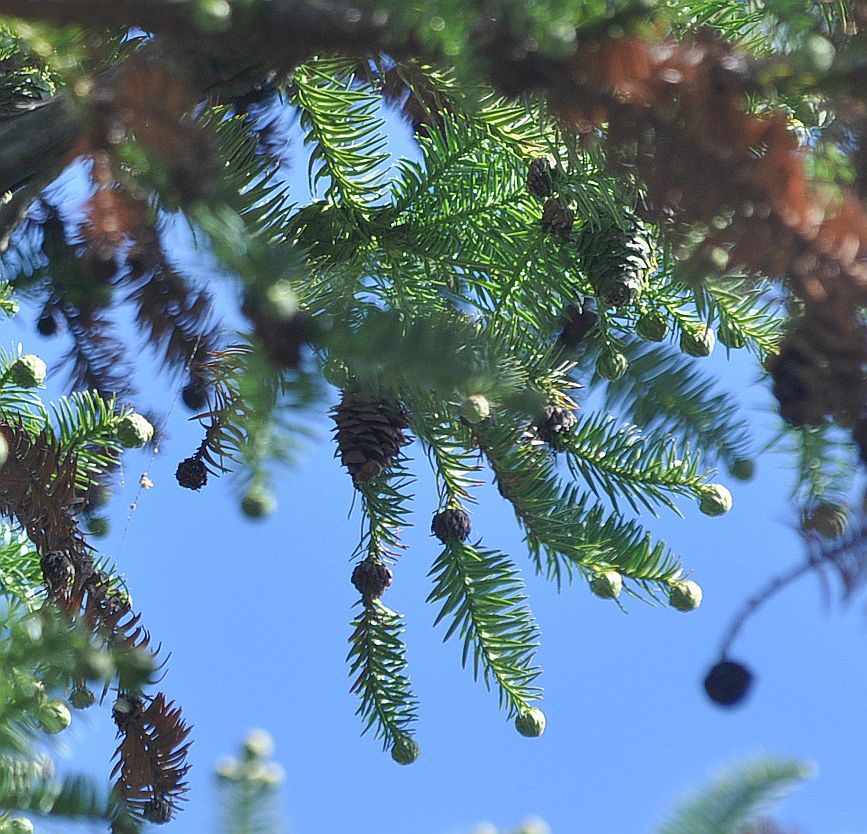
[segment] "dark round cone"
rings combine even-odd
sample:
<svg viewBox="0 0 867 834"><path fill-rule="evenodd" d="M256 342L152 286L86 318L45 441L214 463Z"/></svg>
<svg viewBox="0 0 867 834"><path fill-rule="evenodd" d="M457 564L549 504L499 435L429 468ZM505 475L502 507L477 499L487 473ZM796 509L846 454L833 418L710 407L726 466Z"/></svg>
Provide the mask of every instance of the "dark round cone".
<svg viewBox="0 0 867 834"><path fill-rule="evenodd" d="M73 584L75 577L75 571L72 561L64 551L50 551L41 557L41 566L44 578L50 595L54 596L61 594Z"/></svg>
<svg viewBox="0 0 867 834"><path fill-rule="evenodd" d="M819 366L816 355L799 342L798 334L790 334L781 346L780 353L770 359L767 364L773 381L773 392L779 403L781 417L788 422L797 425L819 425L824 422L825 413L829 410L825 393L826 381L823 371Z"/></svg>
<svg viewBox="0 0 867 834"><path fill-rule="evenodd" d="M556 200L552 198L546 201L543 210L543 214L540 223L542 229L545 233L557 235L562 238L569 238L572 232L574 219L571 211L563 206Z"/></svg>
<svg viewBox="0 0 867 834"><path fill-rule="evenodd" d="M577 418L572 411L558 406L547 406L534 424L538 437L555 448L561 448L562 440L565 435L572 431L577 423Z"/></svg>
<svg viewBox="0 0 867 834"><path fill-rule="evenodd" d="M598 315L592 310L586 307L580 311L575 307L569 307L566 313L564 326L558 340L562 346L572 349L579 346L598 321Z"/></svg>
<svg viewBox="0 0 867 834"><path fill-rule="evenodd" d="M740 703L746 695L752 683L753 675L746 667L739 663L731 661L721 661L711 668L704 681L704 687L707 694L713 702L721 706L729 707Z"/></svg>
<svg viewBox="0 0 867 834"><path fill-rule="evenodd" d="M401 448L409 442L402 430L409 426L399 402L391 399L371 399L359 393L344 393L343 399L332 413L336 426L335 437L343 464L356 482L372 481L392 465Z"/></svg>
<svg viewBox="0 0 867 834"><path fill-rule="evenodd" d="M144 711L144 704L141 698L129 695L125 695L118 698L112 709L112 717L116 725L121 732L125 732L130 725L135 723L141 719Z"/></svg>
<svg viewBox="0 0 867 834"><path fill-rule="evenodd" d="M391 569L387 566L377 561L366 559L355 566L351 578L352 584L362 595L368 598L379 598L390 587L393 577Z"/></svg>
<svg viewBox="0 0 867 834"><path fill-rule="evenodd" d="M532 160L528 168L527 183L527 187L530 192L536 196L543 199L551 196L552 192L552 166L550 160L544 157Z"/></svg>
<svg viewBox="0 0 867 834"><path fill-rule="evenodd" d="M164 797L156 796L147 802L143 809L142 814L147 821L157 824L164 824L170 822L172 815L172 806Z"/></svg>
<svg viewBox="0 0 867 834"><path fill-rule="evenodd" d="M184 460L178 465L176 472L176 477L178 482L182 487L194 490L200 490L207 482L208 472L206 466L201 460L192 457Z"/></svg>
<svg viewBox="0 0 867 834"><path fill-rule="evenodd" d="M186 407L195 413L203 410L207 404L208 400L208 389L207 382L202 378L194 375L182 390L182 399Z"/></svg>
<svg viewBox="0 0 867 834"><path fill-rule="evenodd" d="M260 314L252 319L256 333L269 357L275 365L287 368L296 368L300 362L302 349L309 340L313 331L313 319L306 311L298 311L287 320Z"/></svg>
<svg viewBox="0 0 867 834"><path fill-rule="evenodd" d="M45 337L53 336L57 333L58 325L54 315L50 313L46 313L39 318L36 325L37 330L39 334Z"/></svg>
<svg viewBox="0 0 867 834"><path fill-rule="evenodd" d="M464 510L455 508L447 508L434 516L432 523L432 532L441 542L446 543L454 541L465 541L471 533L471 522L469 516Z"/></svg>

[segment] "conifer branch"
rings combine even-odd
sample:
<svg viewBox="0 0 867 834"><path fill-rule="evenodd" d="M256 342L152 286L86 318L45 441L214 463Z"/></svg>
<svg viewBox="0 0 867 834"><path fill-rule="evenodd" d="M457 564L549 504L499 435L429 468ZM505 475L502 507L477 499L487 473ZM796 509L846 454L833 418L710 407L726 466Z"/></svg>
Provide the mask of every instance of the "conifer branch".
<svg viewBox="0 0 867 834"><path fill-rule="evenodd" d="M583 479L596 495L602 490L617 510L617 496L625 498L636 513L643 506L655 514L656 506L665 506L680 513L671 496L680 494L699 499L706 474L699 470L699 458L687 450L680 456L671 435L659 433L643 434L633 426L619 427L614 419L602 413L582 420L562 441L570 470L576 478Z"/></svg>
<svg viewBox="0 0 867 834"><path fill-rule="evenodd" d="M665 587L679 577L681 569L678 561L663 542L652 543L650 536L637 522L624 519L619 513L607 514L601 505L592 503L575 485L562 486L557 479L550 454L507 430L488 426L477 429L475 436L480 448L493 469L501 494L511 502L519 521L526 531L528 544L538 571L560 583L564 570L569 578L575 566L584 571L597 571L612 567L626 577L633 578L650 591L650 582Z"/></svg>
<svg viewBox="0 0 867 834"><path fill-rule="evenodd" d="M350 638L350 649L347 659L350 664L350 674L353 679L351 692L361 698L357 713L363 720L365 734L373 727L375 737L382 738L384 750L394 746L400 739L410 737L412 728L417 716L417 701L412 692L407 674L406 650L400 636L404 630L401 616L375 599L360 602L361 610L352 623L353 632Z"/></svg>
<svg viewBox="0 0 867 834"><path fill-rule="evenodd" d="M488 688L497 687L501 709L505 709L511 718L528 710L532 701L541 697L541 689L532 684L542 671L532 663L540 634L530 611L525 604L524 587L515 568L508 557L495 551L457 541L446 544L430 573L435 585L427 601L441 606L434 625L447 618L451 620L443 641L456 634L463 644L462 662L465 667L471 657L475 680L481 676Z"/></svg>
<svg viewBox="0 0 867 834"><path fill-rule="evenodd" d="M309 163L310 190L316 195L316 184L327 178L326 198L359 211L378 197L384 174L383 164L387 158L381 118L376 115L378 99L374 92L354 84L352 62L320 60L297 68L293 75L292 102L298 107L302 127L305 131L305 141L313 146Z"/></svg>
<svg viewBox="0 0 867 834"><path fill-rule="evenodd" d="M657 829L657 834L735 834L771 803L810 775L811 769L803 763L791 761L758 760L746 768L725 773L714 785L686 801L669 820Z"/></svg>
<svg viewBox="0 0 867 834"><path fill-rule="evenodd" d="M629 372L617 380L606 380L605 403L608 409L621 413L644 430L665 430L677 436L681 442L731 466L735 460L749 457L752 440L748 424L740 417L738 403L726 393L714 391L714 381L700 372L696 362L684 360L683 355L666 347L640 345L633 342L623 346L629 361Z"/></svg>

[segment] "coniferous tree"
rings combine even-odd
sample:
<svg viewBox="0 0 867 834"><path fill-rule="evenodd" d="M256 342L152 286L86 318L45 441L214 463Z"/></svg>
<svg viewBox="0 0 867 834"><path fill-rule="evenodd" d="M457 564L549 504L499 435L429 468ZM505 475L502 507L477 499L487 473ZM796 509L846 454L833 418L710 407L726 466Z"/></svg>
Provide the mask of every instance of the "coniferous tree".
<svg viewBox="0 0 867 834"><path fill-rule="evenodd" d="M705 0L690 4L570 0L553 3L326 3L301 0L1 0L0 166L3 303L9 313L18 299L40 333L66 340L71 397L49 413L34 392L45 371L34 356L6 357L0 387L0 429L10 451L0 475L0 506L7 523L3 592L32 602L45 597L111 647L138 645L143 636L110 570L98 566L79 519L98 526L98 503L125 446L149 443L149 423L116 402L136 402L132 356L139 345L150 346L202 426L202 441L177 467L179 486L198 490L233 468L244 485L243 511L253 518L273 511L273 464L287 456L303 409L333 410L336 452L356 488L365 524L350 577L360 596L351 627L349 663L362 721L404 765L419 756L402 618L382 600L391 582L400 582L400 531L409 521L415 460L427 458L439 488L439 506L424 508L443 547L432 568L430 599L445 630L524 736L542 734L536 628L513 557L488 548L470 516L478 483L489 476L516 513L533 569L558 583L585 581L592 594L620 605L627 595L658 600L683 613L699 607L703 591L644 518L693 500L709 517L727 513L732 498L712 467L748 479L757 453L739 399L721 390L701 365L710 353L747 349L779 402L781 445L791 446L800 466L795 495L809 551L806 561L767 590L823 566L838 571L849 594L864 584L864 524L846 521L847 479L867 450L864 324L863 106L855 85L863 73L865 11L857 1L796 7ZM186 727L171 702L118 684L119 790L125 812L156 821L169 818L183 789ZM170 234L180 220L235 290L243 327L225 324L210 290L171 259ZM310 194L291 194L280 180L281 117L295 116L310 172ZM414 129L417 158L396 160L389 152L383 109L396 108ZM54 184L69 165L88 181L83 199L72 199ZM142 776L140 750L165 741ZM729 648L752 604L724 642L720 664L731 663ZM118 323L130 311L139 339L121 333ZM726 681L719 703L747 691Z"/></svg>

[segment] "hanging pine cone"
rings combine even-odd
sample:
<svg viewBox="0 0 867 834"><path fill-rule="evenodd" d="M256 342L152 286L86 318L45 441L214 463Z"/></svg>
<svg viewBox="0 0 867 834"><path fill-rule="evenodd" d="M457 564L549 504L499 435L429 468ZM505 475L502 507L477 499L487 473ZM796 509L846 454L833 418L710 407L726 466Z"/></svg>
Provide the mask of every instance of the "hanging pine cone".
<svg viewBox="0 0 867 834"><path fill-rule="evenodd" d="M176 472L176 477L180 486L194 490L200 490L207 482L208 472L204 463L196 457L191 457L182 461L178 466Z"/></svg>
<svg viewBox="0 0 867 834"><path fill-rule="evenodd" d="M577 243L583 268L594 289L597 299L604 305L614 307L633 305L639 300L650 275L655 268L654 246L649 232L639 220L634 219L631 229L625 231L613 224L600 230L584 225Z"/></svg>
<svg viewBox="0 0 867 834"><path fill-rule="evenodd" d="M546 406L542 413L535 422L534 426L537 436L555 449L561 449L563 437L574 429L578 421L574 413L567 409L557 406Z"/></svg>
<svg viewBox="0 0 867 834"><path fill-rule="evenodd" d="M255 332L272 362L279 367L296 368L299 363L303 346L311 338L313 331L313 318L305 311L298 309L296 296L288 282L278 282L261 294L248 290L242 305L242 311L252 322Z"/></svg>
<svg viewBox="0 0 867 834"><path fill-rule="evenodd" d="M431 531L440 541L446 544L452 541L465 541L471 533L471 522L467 513L459 508L448 508L435 515L432 521Z"/></svg>
<svg viewBox="0 0 867 834"><path fill-rule="evenodd" d="M36 326L37 332L44 337L50 337L56 335L58 328L58 323L53 313L49 312L45 312L38 320Z"/></svg>
<svg viewBox="0 0 867 834"><path fill-rule="evenodd" d="M208 385L206 380L202 377L194 374L182 390L182 400L188 409L194 412L199 412L203 410L207 404L208 400Z"/></svg>
<svg viewBox="0 0 867 834"><path fill-rule="evenodd" d="M341 402L332 412L336 427L335 435L343 464L356 482L365 482L375 479L393 463L402 446L410 442L402 430L409 427L400 403L390 398L373 399L357 392L344 392Z"/></svg>
<svg viewBox="0 0 867 834"><path fill-rule="evenodd" d="M867 404L867 376L864 372L867 361L867 336L864 325L847 310L840 310L839 305L829 304L809 310L793 330L784 338L778 355L768 360L767 365L774 382L774 392L780 404L781 417L797 425L821 425L827 416L833 416L840 424L852 426L861 418Z"/></svg>
<svg viewBox="0 0 867 834"><path fill-rule="evenodd" d="M797 335L790 334L783 340L778 354L768 359L766 366L773 380L773 392L779 403L781 417L788 422L797 425L817 426L822 424L828 409L825 392L826 382L825 375L811 351L805 349Z"/></svg>
<svg viewBox="0 0 867 834"><path fill-rule="evenodd" d="M753 675L743 664L726 660L722 660L711 668L704 681L704 688L710 699L719 705L728 707L736 705L745 697L752 683Z"/></svg>
<svg viewBox="0 0 867 834"><path fill-rule="evenodd" d="M49 551L42 556L40 560L42 572L49 592L49 596L53 597L61 594L71 586L75 577L75 570L72 562L68 554L62 551Z"/></svg>
<svg viewBox="0 0 867 834"><path fill-rule="evenodd" d="M366 559L356 565L352 572L351 581L355 588L367 599L375 599L381 597L392 583L393 575L392 570L384 564L372 559Z"/></svg>
<svg viewBox="0 0 867 834"><path fill-rule="evenodd" d="M550 198L544 203L543 214L540 223L542 229L545 233L556 235L564 239L571 237L574 220L573 213L567 208L561 205L556 199Z"/></svg>
<svg viewBox="0 0 867 834"><path fill-rule="evenodd" d="M145 804L142 813L144 819L155 824L165 824L171 821L172 815L172 807L168 800L162 796L155 796Z"/></svg>
<svg viewBox="0 0 867 834"><path fill-rule="evenodd" d="M552 195L553 179L553 173L554 167L550 159L543 157L532 160L528 168L527 183L527 187L530 192L540 198L547 198Z"/></svg>
<svg viewBox="0 0 867 834"><path fill-rule="evenodd" d="M144 712L144 702L140 697L129 695L123 695L116 700L112 708L112 717L117 727L121 732L125 732L130 726L135 724L141 720Z"/></svg>
<svg viewBox="0 0 867 834"><path fill-rule="evenodd" d="M586 303L582 309L570 305L565 314L563 328L558 339L560 345L568 349L574 349L579 346L598 321L598 315Z"/></svg>

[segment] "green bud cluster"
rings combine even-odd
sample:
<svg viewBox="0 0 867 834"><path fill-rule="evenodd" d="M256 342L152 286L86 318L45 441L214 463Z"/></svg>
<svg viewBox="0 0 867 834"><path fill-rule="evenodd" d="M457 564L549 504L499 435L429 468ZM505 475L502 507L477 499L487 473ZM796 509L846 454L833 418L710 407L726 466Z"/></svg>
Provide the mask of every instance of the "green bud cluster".
<svg viewBox="0 0 867 834"><path fill-rule="evenodd" d="M45 362L39 357L33 354L27 354L16 359L9 367L8 376L15 385L24 388L32 388L37 387L43 383L46 377L47 369Z"/></svg>
<svg viewBox="0 0 867 834"><path fill-rule="evenodd" d="M118 440L124 448L141 448L150 441L154 433L154 428L148 420L139 414L132 412L123 416L115 426L115 432Z"/></svg>
<svg viewBox="0 0 867 834"><path fill-rule="evenodd" d="M695 610L701 605L703 594L701 587L695 582L691 580L682 580L672 584L669 593L669 602L672 607L681 612L689 612Z"/></svg>
<svg viewBox="0 0 867 834"><path fill-rule="evenodd" d="M730 491L723 484L709 484L702 486L699 504L700 511L704 514L710 516L718 516L723 515L730 511L733 502Z"/></svg>
<svg viewBox="0 0 867 834"><path fill-rule="evenodd" d="M523 736L532 738L539 737L544 733L546 726L546 717L543 711L537 708L531 708L518 715L515 721L516 730Z"/></svg>

